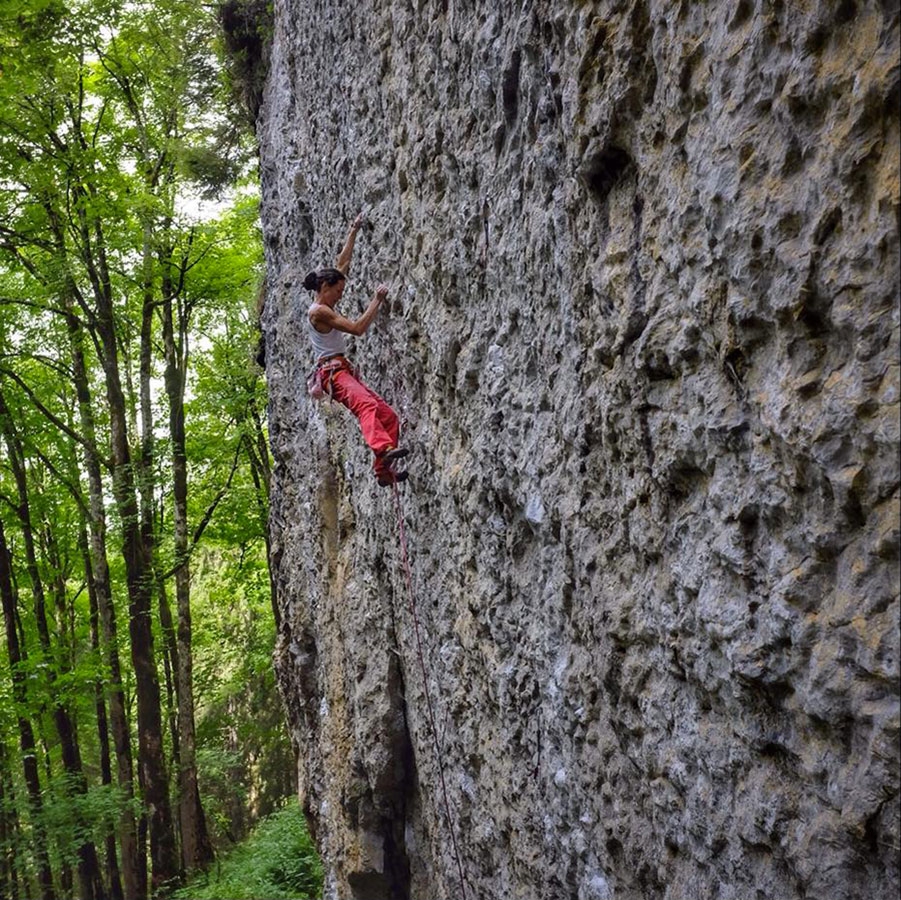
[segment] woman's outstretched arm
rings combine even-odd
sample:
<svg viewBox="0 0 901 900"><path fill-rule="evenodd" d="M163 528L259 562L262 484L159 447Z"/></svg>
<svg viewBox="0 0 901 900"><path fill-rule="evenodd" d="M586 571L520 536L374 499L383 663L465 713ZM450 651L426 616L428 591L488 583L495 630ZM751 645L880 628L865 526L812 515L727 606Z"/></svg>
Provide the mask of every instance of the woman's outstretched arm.
<svg viewBox="0 0 901 900"><path fill-rule="evenodd" d="M362 335L372 323L381 305L388 293L388 287L383 284L378 286L374 296L364 313L356 320L349 319L341 315L331 308L322 304L314 305L309 314L309 318L313 325L318 328L333 329L356 336Z"/></svg>
<svg viewBox="0 0 901 900"><path fill-rule="evenodd" d="M354 246L356 236L364 220L363 212L360 212L351 224L343 247L337 259L335 267L344 274L347 275L349 268Z"/></svg>

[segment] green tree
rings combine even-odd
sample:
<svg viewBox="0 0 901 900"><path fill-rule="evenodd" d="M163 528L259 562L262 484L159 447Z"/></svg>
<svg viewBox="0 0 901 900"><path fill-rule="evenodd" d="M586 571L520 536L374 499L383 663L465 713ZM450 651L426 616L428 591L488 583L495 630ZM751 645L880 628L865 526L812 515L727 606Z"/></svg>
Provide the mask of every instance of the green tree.
<svg viewBox="0 0 901 900"><path fill-rule="evenodd" d="M56 889L46 873L55 852L61 864L60 887L66 891L63 827L79 832L75 864L82 896L147 897L144 833L148 833L153 891L163 890L186 870L205 867L212 858L196 761L191 560L220 511L238 495L250 505L253 537L240 540L263 542L269 463L262 421L260 375L236 346L249 347L261 260L255 200L243 200L220 221L201 224L183 211L190 196L210 196L235 177L245 154L213 52L217 25L209 10L194 1L36 0L13 4L0 0L0 419L5 437L5 490L15 522L6 628L12 669L11 700L19 711L20 740L34 746L21 793L8 765L3 797L30 797L26 815L0 818L0 840L13 841L23 820L39 839L44 822L50 838L37 841L35 872L48 897ZM115 833L90 834L90 821L55 819L40 808L40 762L56 797L65 789L82 816L99 815L91 798L103 796L115 811ZM29 693L17 674L29 649L47 663L40 688ZM27 577L30 608L22 628L23 599L13 576L15 558ZM172 689L165 694L173 715L164 715L159 657ZM76 702L63 690L79 683L93 702ZM57 728L55 741L44 741L46 712ZM100 845L105 855L105 881L95 875ZM174 584L176 618L169 613L168 585ZM131 675L120 663L122 651L130 655ZM117 624L127 610L127 637ZM88 742L97 762L85 765ZM207 435L218 415L219 436ZM99 772L99 786L85 775ZM9 885L22 874L9 870Z"/></svg>

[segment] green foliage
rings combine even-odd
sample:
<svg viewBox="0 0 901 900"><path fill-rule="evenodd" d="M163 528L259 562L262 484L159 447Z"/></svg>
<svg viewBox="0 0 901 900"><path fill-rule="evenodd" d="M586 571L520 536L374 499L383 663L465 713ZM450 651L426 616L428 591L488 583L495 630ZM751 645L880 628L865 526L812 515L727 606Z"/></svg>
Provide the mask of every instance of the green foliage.
<svg viewBox="0 0 901 900"><path fill-rule="evenodd" d="M16 858L20 864L31 863L33 827L39 828L52 839L51 853L54 868L59 869L63 866L74 867L78 865L80 848L89 841L100 847L106 834L114 830L119 817L126 808L131 806L134 813L140 812L134 801L128 801L117 787L110 785L93 785L85 791L75 778L66 774L56 776L42 796L41 812L22 822L23 829L7 836L6 841L0 842L0 853ZM15 809L15 803L10 800L0 803L0 813L11 814ZM22 870L27 871L28 866L24 865Z"/></svg>
<svg viewBox="0 0 901 900"><path fill-rule="evenodd" d="M285 806L262 821L247 840L223 857L210 873L195 879L172 896L178 900L305 900L321 897L323 873L302 813L295 800L290 800Z"/></svg>
<svg viewBox="0 0 901 900"><path fill-rule="evenodd" d="M0 512L10 547L24 688L14 696L8 666L0 665L0 836L23 879L35 878L37 837L45 838L56 876L75 863L80 845L113 834L127 800L119 788L104 784L96 687L108 702L113 693L109 646L92 636L89 569L82 539L91 521L84 445L93 445L100 459L106 545L128 724L136 744L135 670L129 661L129 593L126 587L122 513L115 504L109 464L112 422L102 341L98 338L100 299L108 293L125 396L132 464L146 500L155 585L154 610L162 592L173 599L175 558L171 466L170 398L163 389L164 303L172 304L177 351L184 375L188 501L199 779L217 847L239 838L293 789L293 758L277 699L270 658L275 637L265 543L269 462L264 423L265 388L251 357L257 328L255 303L263 268L257 194L247 175L253 139L234 103L220 62L215 11L198 0L0 0L0 389L11 413L4 423L20 442L32 523L20 521L18 489L10 451L0 439ZM65 706L77 733L84 778L66 776L54 713ZM35 731L41 803L29 803L18 739L22 720ZM257 21L247 60L259 65L271 5L247 2ZM73 326L81 330L89 401L74 396ZM172 670L160 622L154 621L156 661L164 692ZM35 620L42 582L50 645L45 649ZM29 565L24 542L29 527L36 536L36 564ZM145 424L140 389L144 377L153 389ZM173 773L174 735L161 740ZM197 201L221 200L215 219ZM79 413L87 406L93 415L90 429ZM0 623L0 662L6 655ZM174 710L162 710L167 727Z"/></svg>
<svg viewBox="0 0 901 900"><path fill-rule="evenodd" d="M256 533L254 522L245 515L243 525L234 522L233 529L216 529L217 541L196 556L194 568L194 676L198 702L197 713L198 771L212 838L218 848L240 839L254 819L273 810L293 788L294 754L287 737L271 661L275 638L265 546L261 540L249 541L247 536ZM240 538L244 544L231 543Z"/></svg>
<svg viewBox="0 0 901 900"><path fill-rule="evenodd" d="M198 776L202 785L207 823L211 837L217 847L226 847L240 839L240 821L236 822L235 809L246 807L248 799L247 781L244 775L244 758L241 750L230 750L223 746L222 733L224 728L201 740L197 753Z"/></svg>
<svg viewBox="0 0 901 900"><path fill-rule="evenodd" d="M110 785L93 785L84 792L79 791L77 782L69 775L58 775L51 783L44 795L40 822L46 833L52 835L56 854L60 863L71 866L77 866L79 848L85 843L91 841L100 846L107 833L113 831L122 812L127 806L132 805L134 813L141 813L134 801L128 801L117 787Z"/></svg>

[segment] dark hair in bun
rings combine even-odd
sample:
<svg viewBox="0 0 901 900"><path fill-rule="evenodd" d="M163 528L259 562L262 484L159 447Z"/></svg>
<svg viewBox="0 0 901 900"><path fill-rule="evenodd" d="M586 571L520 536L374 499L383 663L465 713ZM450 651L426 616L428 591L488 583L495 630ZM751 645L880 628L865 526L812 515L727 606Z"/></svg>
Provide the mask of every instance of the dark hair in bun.
<svg viewBox="0 0 901 900"><path fill-rule="evenodd" d="M316 271L309 271L303 280L303 288L313 291L317 291L325 284L332 285L345 280L345 274L336 268L326 268Z"/></svg>

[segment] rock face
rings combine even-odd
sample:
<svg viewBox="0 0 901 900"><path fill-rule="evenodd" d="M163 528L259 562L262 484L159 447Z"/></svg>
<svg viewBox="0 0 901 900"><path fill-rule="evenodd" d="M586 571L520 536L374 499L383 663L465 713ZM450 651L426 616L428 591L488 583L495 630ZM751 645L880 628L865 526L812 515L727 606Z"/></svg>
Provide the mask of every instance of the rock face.
<svg viewBox="0 0 901 900"><path fill-rule="evenodd" d="M275 474L270 524L282 625L275 661L299 756L301 793L325 857L330 900L652 900L875 900L899 891L899 4L872 0L737 0L731 3L406 0L275 0L269 72L258 122L269 293L263 314ZM304 272L333 262L350 219L363 207L368 213L341 308L356 316L380 280L392 282L391 302L354 350L364 377L400 410L414 455L402 498L427 680L419 663L391 492L377 487L355 422L343 408L307 400ZM454 830L467 885L460 887L423 688L427 682L434 703Z"/></svg>

